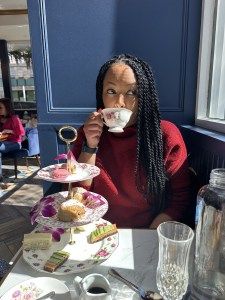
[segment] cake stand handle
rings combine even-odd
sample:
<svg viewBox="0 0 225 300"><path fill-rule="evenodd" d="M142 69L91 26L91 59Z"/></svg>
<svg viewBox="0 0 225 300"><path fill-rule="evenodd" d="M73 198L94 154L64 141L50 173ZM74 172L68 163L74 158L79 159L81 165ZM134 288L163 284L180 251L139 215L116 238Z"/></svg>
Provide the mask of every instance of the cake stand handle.
<svg viewBox="0 0 225 300"><path fill-rule="evenodd" d="M73 227L71 227L70 230L70 239L69 244L72 245L76 242L75 241L73 238Z"/></svg>
<svg viewBox="0 0 225 300"><path fill-rule="evenodd" d="M68 187L68 192L67 199L72 199L73 194L72 191L72 182L69 182Z"/></svg>

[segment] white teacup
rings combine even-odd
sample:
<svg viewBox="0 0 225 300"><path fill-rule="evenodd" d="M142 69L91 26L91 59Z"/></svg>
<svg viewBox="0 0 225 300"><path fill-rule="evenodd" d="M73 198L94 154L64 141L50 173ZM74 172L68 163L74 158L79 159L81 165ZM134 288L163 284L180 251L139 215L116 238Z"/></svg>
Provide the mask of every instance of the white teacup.
<svg viewBox="0 0 225 300"><path fill-rule="evenodd" d="M132 112L132 111L125 108L106 108L101 111L101 112L105 122L104 123L105 125L109 127L108 131L113 132L123 132L123 129L126 125L130 119Z"/></svg>
<svg viewBox="0 0 225 300"><path fill-rule="evenodd" d="M79 300L112 300L112 296L111 295L112 293L111 288L109 282L103 275L95 273L93 273L83 278L76 276L74 280L75 288L77 292L79 295Z"/></svg>

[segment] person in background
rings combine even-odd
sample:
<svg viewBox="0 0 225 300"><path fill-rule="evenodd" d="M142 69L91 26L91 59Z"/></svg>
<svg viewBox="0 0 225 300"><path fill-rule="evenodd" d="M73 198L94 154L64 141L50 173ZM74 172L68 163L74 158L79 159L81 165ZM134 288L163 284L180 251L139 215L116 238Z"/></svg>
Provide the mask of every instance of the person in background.
<svg viewBox="0 0 225 300"><path fill-rule="evenodd" d="M28 128L37 128L37 115L36 114L32 114L29 120L26 124L25 126L26 130Z"/></svg>
<svg viewBox="0 0 225 300"><path fill-rule="evenodd" d="M79 162L95 165L100 168L100 175L92 179L77 184L106 198L109 204L109 210L103 218L123 228L156 228L160 223L171 220L181 221L187 209L190 199L190 181L188 168L186 147L180 132L174 124L168 121L161 120L159 110L159 103L153 73L149 65L142 60L132 55L123 54L114 57L105 63L100 69L96 83L96 90L97 110L93 112L78 131L78 137L74 144L73 153ZM102 123L101 108L123 107L133 111L132 115L123 133L109 132L107 127Z"/></svg>
<svg viewBox="0 0 225 300"><path fill-rule="evenodd" d="M22 124L18 116L15 115L12 106L11 100L7 98L1 98L0 101L0 181L4 180L3 179L2 174L2 170L1 166L2 166L1 154L9 152L20 149L21 148L21 144L22 138L25 134L25 132Z"/></svg>

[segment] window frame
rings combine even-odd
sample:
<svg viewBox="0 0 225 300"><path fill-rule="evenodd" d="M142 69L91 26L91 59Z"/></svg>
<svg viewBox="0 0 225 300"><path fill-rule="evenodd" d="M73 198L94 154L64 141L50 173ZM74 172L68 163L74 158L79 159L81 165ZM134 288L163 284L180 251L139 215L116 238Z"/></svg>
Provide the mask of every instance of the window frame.
<svg viewBox="0 0 225 300"><path fill-rule="evenodd" d="M196 105L195 124L201 127L217 131L225 134L225 120L214 119L207 117L208 99L208 94L209 90L211 66L210 67L211 59L211 52L213 48L213 36L215 17L215 11L217 3L217 0L203 0L202 5L202 12L201 31L199 51L198 72L197 92L196 97Z"/></svg>

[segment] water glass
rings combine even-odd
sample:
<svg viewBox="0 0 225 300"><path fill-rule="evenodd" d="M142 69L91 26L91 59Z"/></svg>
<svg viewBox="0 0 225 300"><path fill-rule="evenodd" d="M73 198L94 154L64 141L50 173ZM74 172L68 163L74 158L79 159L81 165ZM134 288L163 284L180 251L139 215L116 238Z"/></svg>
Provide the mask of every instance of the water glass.
<svg viewBox="0 0 225 300"><path fill-rule="evenodd" d="M159 241L159 258L158 262L156 280L158 289L165 300L180 300L186 292L188 285L188 281L189 277L188 272L188 265L190 249L194 234L193 230L188 226L184 224L177 222L172 221L168 221L163 223L158 226L157 230Z"/></svg>

